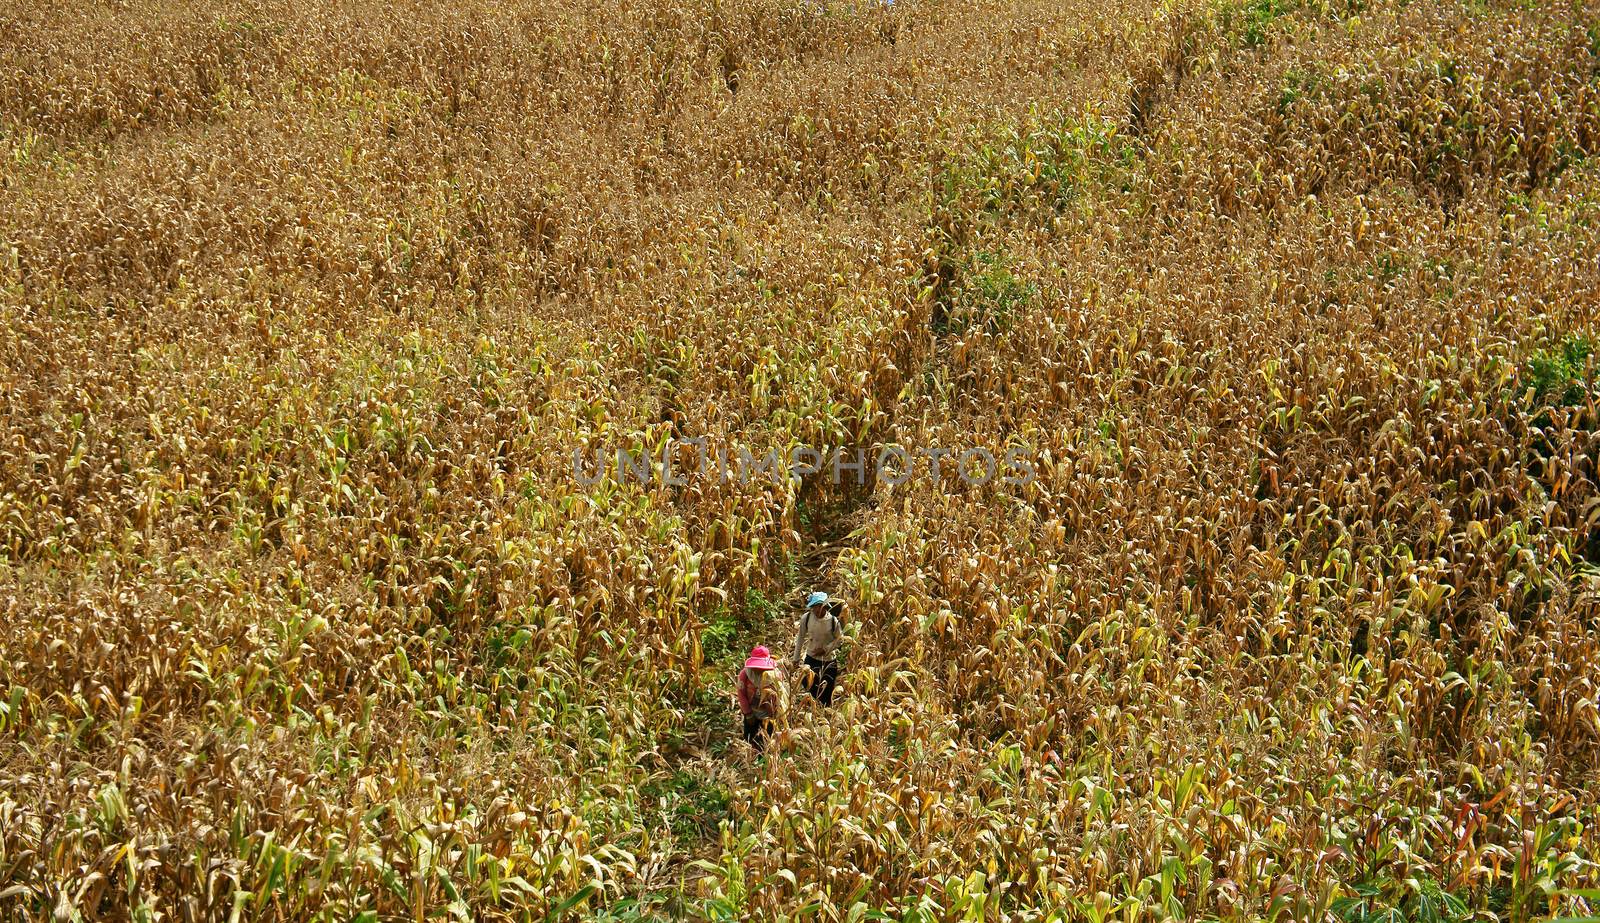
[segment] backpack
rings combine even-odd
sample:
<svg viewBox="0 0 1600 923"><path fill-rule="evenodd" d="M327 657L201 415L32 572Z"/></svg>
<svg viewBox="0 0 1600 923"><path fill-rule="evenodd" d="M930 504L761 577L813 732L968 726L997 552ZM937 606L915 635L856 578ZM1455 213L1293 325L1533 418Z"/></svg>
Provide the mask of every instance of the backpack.
<svg viewBox="0 0 1600 923"><path fill-rule="evenodd" d="M754 713L757 717L769 718L777 716L783 712L787 703L784 685L780 674L775 671L768 671L763 677L753 699Z"/></svg>
<svg viewBox="0 0 1600 923"><path fill-rule="evenodd" d="M755 681L743 670L739 670L739 677L736 684L741 692L750 695L750 713L758 718L771 718L781 714L789 703L781 674L774 670L760 680L760 686L755 685Z"/></svg>

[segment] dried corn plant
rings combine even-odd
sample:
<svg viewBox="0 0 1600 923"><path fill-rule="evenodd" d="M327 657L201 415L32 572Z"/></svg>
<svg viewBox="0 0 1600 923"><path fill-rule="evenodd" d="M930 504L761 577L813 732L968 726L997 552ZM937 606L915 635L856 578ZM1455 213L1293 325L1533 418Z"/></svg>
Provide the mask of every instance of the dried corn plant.
<svg viewBox="0 0 1600 923"><path fill-rule="evenodd" d="M1600 500L1596 397L1600 222L1600 8L1477 0L1181 0L1167 4L822 0L299 3L264 0L21 2L0 13L0 919L31 920L725 919L908 920L1520 920L1594 916L1600 877ZM810 567L853 602L843 704L792 715L771 759L742 760L724 698L744 641L784 642L779 607ZM676 484L574 478L572 455L652 454L691 437L721 448L937 446L1023 452L1037 477L970 483L955 468L853 485L817 475L744 484L701 471Z"/></svg>

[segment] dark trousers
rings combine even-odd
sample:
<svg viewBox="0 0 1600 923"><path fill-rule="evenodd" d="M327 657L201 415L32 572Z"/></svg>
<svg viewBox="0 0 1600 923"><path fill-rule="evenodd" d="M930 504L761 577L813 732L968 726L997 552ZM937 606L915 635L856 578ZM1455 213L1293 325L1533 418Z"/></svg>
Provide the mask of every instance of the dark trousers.
<svg viewBox="0 0 1600 923"><path fill-rule="evenodd" d="M768 732L771 724L771 718L758 710L745 715L743 721L743 737L758 753L763 750Z"/></svg>
<svg viewBox="0 0 1600 923"><path fill-rule="evenodd" d="M823 662L808 655L804 659L804 663L813 672L806 690L824 706L830 706L839 675L839 666L837 661Z"/></svg>

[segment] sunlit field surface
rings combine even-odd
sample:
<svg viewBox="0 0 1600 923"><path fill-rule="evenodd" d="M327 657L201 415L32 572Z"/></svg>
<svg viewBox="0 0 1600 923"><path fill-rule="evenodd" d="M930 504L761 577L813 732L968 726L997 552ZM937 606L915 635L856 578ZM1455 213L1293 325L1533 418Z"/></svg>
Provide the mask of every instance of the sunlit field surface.
<svg viewBox="0 0 1600 923"><path fill-rule="evenodd" d="M1600 7L1591 0L898 0L328 0L8 0L0 25L0 921L265 920L1522 921L1600 915ZM744 482L694 470L682 484L574 477L573 454L653 453L691 436L731 449L893 445L1026 452L1037 478L972 484L953 463L895 482L818 474ZM792 650L796 598L819 586L848 602L840 700L825 711L798 697L766 759L749 754L727 694L752 643Z"/></svg>

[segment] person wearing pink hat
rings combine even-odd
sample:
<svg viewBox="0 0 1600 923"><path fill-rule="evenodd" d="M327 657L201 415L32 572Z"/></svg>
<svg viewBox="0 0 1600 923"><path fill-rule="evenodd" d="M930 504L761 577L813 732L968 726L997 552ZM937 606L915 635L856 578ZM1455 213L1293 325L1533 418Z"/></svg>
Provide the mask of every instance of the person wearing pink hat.
<svg viewBox="0 0 1600 923"><path fill-rule="evenodd" d="M743 737L758 753L762 752L775 720L782 711L785 697L781 671L765 646L758 645L752 650L736 680L736 698L743 717Z"/></svg>

